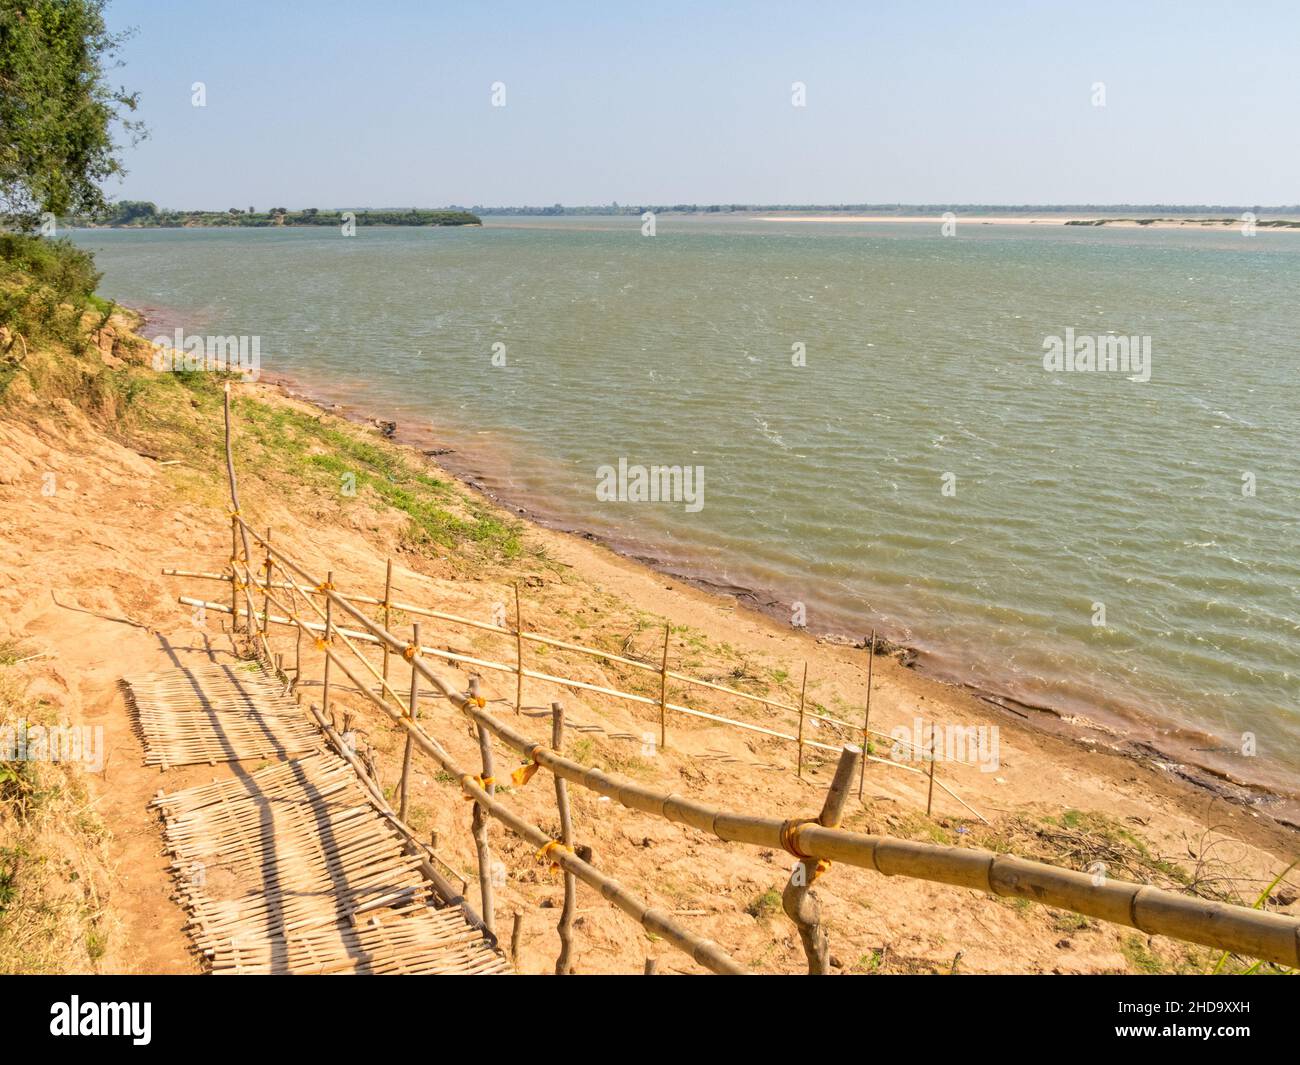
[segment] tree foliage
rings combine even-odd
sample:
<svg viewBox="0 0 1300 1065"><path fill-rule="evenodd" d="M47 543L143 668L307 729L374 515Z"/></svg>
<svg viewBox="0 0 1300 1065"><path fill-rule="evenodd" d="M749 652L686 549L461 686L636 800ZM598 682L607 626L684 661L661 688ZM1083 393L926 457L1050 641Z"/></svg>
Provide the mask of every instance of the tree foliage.
<svg viewBox="0 0 1300 1065"><path fill-rule="evenodd" d="M115 135L142 136L142 125L128 117L136 109L138 97L110 84L107 71L121 64L116 57L126 35L109 33L103 15L103 0L0 0L0 219L19 228L33 228L46 211L58 216L97 212L106 206L101 182L122 172Z"/></svg>

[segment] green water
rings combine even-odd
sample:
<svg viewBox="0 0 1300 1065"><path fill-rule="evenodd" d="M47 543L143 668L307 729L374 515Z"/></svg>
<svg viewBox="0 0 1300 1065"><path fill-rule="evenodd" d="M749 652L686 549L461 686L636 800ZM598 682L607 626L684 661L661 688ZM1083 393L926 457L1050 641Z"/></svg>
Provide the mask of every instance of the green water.
<svg viewBox="0 0 1300 1065"><path fill-rule="evenodd" d="M1249 778L1293 779L1300 762L1300 563L1297 559L1300 235L962 225L952 238L932 224L806 224L661 216L653 238L633 219L492 220L483 229L363 229L350 239L333 230L90 232L76 238L96 251L106 295L153 310L156 330L259 335L264 370L290 376L324 397L388 417L458 451L452 459L501 494L563 525L590 531L677 573L748 591L778 613L802 602L810 628L862 634L873 627L920 648L925 667L1033 702L1132 725ZM1048 373L1042 366L1044 337L1080 334L1150 336L1151 379L1143 384L1120 373ZM597 467L627 463L702 467L703 505L598 501ZM1239 757L1243 733L1255 734L1258 757ZM806 345L806 366L791 365L795 343Z"/></svg>

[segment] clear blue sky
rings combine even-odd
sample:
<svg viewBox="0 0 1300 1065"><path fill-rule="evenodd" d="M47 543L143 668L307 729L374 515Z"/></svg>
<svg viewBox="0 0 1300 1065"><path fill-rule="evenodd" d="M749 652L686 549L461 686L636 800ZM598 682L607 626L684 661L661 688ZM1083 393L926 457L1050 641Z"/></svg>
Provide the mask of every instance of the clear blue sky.
<svg viewBox="0 0 1300 1065"><path fill-rule="evenodd" d="M987 3L607 3L245 2L114 0L107 10L113 28L137 27L118 78L140 94L151 139L125 153L129 176L110 193L176 208L382 206L716 202L1212 203L1273 204L1300 202L1300 59L1300 3L991 2ZM791 106L791 82L807 83L807 107ZM190 106L194 81L206 83L207 107ZM491 84L506 83L506 107L491 107ZM1105 82L1106 107L1091 105L1094 82Z"/></svg>

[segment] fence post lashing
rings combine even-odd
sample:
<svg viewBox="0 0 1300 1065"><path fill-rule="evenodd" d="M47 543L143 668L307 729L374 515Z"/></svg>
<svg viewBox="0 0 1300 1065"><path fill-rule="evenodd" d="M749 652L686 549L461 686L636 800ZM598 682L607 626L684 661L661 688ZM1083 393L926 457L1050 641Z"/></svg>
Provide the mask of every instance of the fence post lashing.
<svg viewBox="0 0 1300 1065"><path fill-rule="evenodd" d="M805 700L808 665L805 661L803 672L799 705L799 721L797 746L797 776L802 779L803 763L804 737L805 705Z"/></svg>
<svg viewBox="0 0 1300 1065"><path fill-rule="evenodd" d="M865 769L870 749L869 730L874 660L875 655L876 635L873 627L870 637L868 667L867 688L864 717L862 745L862 755L859 766L858 797L860 801L863 797Z"/></svg>
<svg viewBox="0 0 1300 1065"><path fill-rule="evenodd" d="M472 819L472 832L476 847L479 876L481 903L481 914L486 928L494 934L493 893L491 863L491 856L489 848L487 816L482 806L475 801ZM493 778L493 761L490 743L490 735L483 725L475 722L482 763L482 786L489 796L496 794ZM479 678L470 679L470 698L479 699Z"/></svg>
<svg viewBox="0 0 1300 1065"><path fill-rule="evenodd" d="M800 856L782 895L783 910L795 925L801 939L808 962L809 975L823 975L829 972L829 938L821 926L819 903L811 891L813 883L829 864ZM851 790L857 763L864 753L854 745L845 745L842 749L833 779L816 823L826 828L838 828Z"/></svg>
<svg viewBox="0 0 1300 1065"><path fill-rule="evenodd" d="M523 639L522 635L523 627L523 622L520 603L519 585L517 580L514 584L514 593L516 612L516 634L517 680L516 701L515 710L517 714L521 713L523 693Z"/></svg>
<svg viewBox="0 0 1300 1065"><path fill-rule="evenodd" d="M328 716L330 712L330 671L331 657L328 652L332 636L332 611L333 599L327 595L325 607L325 625L322 643L325 653L323 671L323 683L322 700L323 712ZM332 586L333 571L328 571L326 581L326 586Z"/></svg>
<svg viewBox="0 0 1300 1065"><path fill-rule="evenodd" d="M406 738L400 784L399 820L406 822L408 803L408 784L414 740L408 731ZM414 721L418 716L419 674L412 663L408 716ZM418 650L420 646L420 623L414 623L412 627L412 645Z"/></svg>
<svg viewBox="0 0 1300 1065"><path fill-rule="evenodd" d="M386 563L386 573L383 608L384 624L384 629L391 632L391 596L392 574L392 562L390 557ZM389 661L390 649L385 642L382 648L382 676L384 681L388 681L389 673ZM415 640L415 646L419 646L418 636Z"/></svg>
<svg viewBox="0 0 1300 1065"><path fill-rule="evenodd" d="M664 642L661 661L660 678L660 749L666 749L666 709L667 663L669 647L670 624L665 621Z"/></svg>
<svg viewBox="0 0 1300 1065"><path fill-rule="evenodd" d="M930 754L929 777L927 801L926 816L931 817L935 772L935 755L936 751L935 744L935 727L933 722L931 722L930 729Z"/></svg>
<svg viewBox="0 0 1300 1065"><path fill-rule="evenodd" d="M564 902L558 928L562 947L555 968L556 975L569 975L572 971L572 922L576 907L576 876L566 871L564 875ZM557 805L559 812L562 845L572 850L573 844L572 822L566 781L556 773L554 780ZM564 735L563 708L561 702L552 702L552 747L558 755L563 753Z"/></svg>

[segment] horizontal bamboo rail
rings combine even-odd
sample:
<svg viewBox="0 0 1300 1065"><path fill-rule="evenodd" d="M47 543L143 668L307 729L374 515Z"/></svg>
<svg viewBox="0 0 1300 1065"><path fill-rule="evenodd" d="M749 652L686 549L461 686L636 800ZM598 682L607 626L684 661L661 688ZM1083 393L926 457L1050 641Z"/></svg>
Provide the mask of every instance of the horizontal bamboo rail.
<svg viewBox="0 0 1300 1065"><path fill-rule="evenodd" d="M1300 919L1179 894L1115 879L1096 883L1092 875L980 849L943 846L826 828L814 823L733 812L654 789L597 769L589 769L526 737L444 681L417 651L410 664L467 717L527 759L570 782L638 811L692 827L724 841L789 851L801 859L833 861L878 872L967 888L1005 897L1018 897L1140 930L1147 934L1168 936L1293 967L1300 966ZM713 971L743 972L717 945L676 927L666 916L647 907L587 863L563 850L553 851L557 863ZM423 750L457 778L463 791L519 836L543 846L554 841L504 807L456 765L447 752L408 717L364 687L327 643L324 651ZM237 516L240 526L287 570L295 573L392 650L403 652L407 645L271 545Z"/></svg>
<svg viewBox="0 0 1300 1065"><path fill-rule="evenodd" d="M798 706L657 666L612 652L563 640L541 633L513 629L422 606L356 593L339 593L353 604L383 606L417 616L427 617L508 637L515 638L608 661L691 685L715 691L735 698L798 715ZM929 753L922 745L903 740L886 733L849 722L826 713L817 713L813 719L849 730L856 736L864 733L909 748L920 756ZM206 580L230 582L231 576L220 573L169 568L162 569L163 575ZM965 759L950 757L947 762L976 769L978 764ZM645 697L619 691L617 696L645 701ZM720 719L744 727L745 723L726 718ZM289 588L289 582L281 582L271 586ZM517 666L508 666L510 673L517 673ZM320 595L313 587L307 594ZM542 676L524 671L523 676ZM657 706L660 700L652 699L652 703ZM264 587L264 582L258 582L257 587ZM833 746L827 750L839 750Z"/></svg>
<svg viewBox="0 0 1300 1065"><path fill-rule="evenodd" d="M524 669L523 676L559 686L596 693L656 707L660 707L660 700L587 682ZM668 710L792 743L799 743L797 735L711 713L668 701L663 704ZM419 650L420 654L486 670L516 674L516 666L422 645ZM259 611L255 619L282 626L298 626L314 634L324 634L326 626L319 622L304 622L292 615L270 615L263 619ZM331 626L332 634L341 638L384 646L382 639L365 631L347 628L335 624ZM948 784L936 777L933 784L985 824L988 820ZM220 613L232 613L230 608L221 603L181 595L178 603ZM865 760L922 776L928 776L927 771L889 759L864 754ZM819 741L804 738L803 746L837 754L841 748ZM303 589L300 585L284 582L286 587ZM353 598L340 595L338 601L343 602Z"/></svg>

